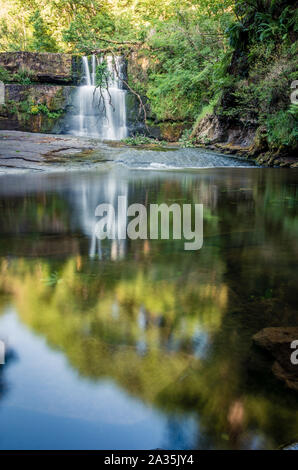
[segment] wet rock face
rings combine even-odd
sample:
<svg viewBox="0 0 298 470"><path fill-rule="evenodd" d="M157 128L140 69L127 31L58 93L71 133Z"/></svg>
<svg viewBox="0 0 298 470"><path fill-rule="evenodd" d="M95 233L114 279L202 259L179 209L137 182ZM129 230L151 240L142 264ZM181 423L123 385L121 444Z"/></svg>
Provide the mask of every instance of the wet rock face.
<svg viewBox="0 0 298 470"><path fill-rule="evenodd" d="M0 129L4 129L35 132L49 132L58 133L63 132L63 116L71 105L73 92L75 91L75 87L69 86L37 84L33 85L5 84L5 105L0 106ZM39 105L46 106L47 113L44 108L35 113L32 113L32 107L34 108Z"/></svg>
<svg viewBox="0 0 298 470"><path fill-rule="evenodd" d="M183 122L174 122L170 123L162 123L159 125L160 129L161 138L169 142L178 142L183 133L184 130L190 128L188 127L190 126Z"/></svg>
<svg viewBox="0 0 298 470"><path fill-rule="evenodd" d="M293 347L293 342L298 341L298 327L272 327L270 328L266 328L257 333L253 338L254 343L260 347L268 351L275 360L272 367L272 371L277 378L285 383L287 387L298 392L298 364L293 363L298 354L295 354L295 347Z"/></svg>
<svg viewBox="0 0 298 470"><path fill-rule="evenodd" d="M195 139L198 143L199 141L207 139L210 143L225 142L228 140L228 129L227 122L214 115L206 115L195 127L192 133L191 137Z"/></svg>
<svg viewBox="0 0 298 470"><path fill-rule="evenodd" d="M69 84L73 83L75 79L74 75L76 71L76 62L71 55L66 54L52 53L19 52L18 52L5 52L0 54L0 65L12 73L16 73L23 69L31 70L33 81L48 83L54 83Z"/></svg>
<svg viewBox="0 0 298 470"><path fill-rule="evenodd" d="M55 111L64 108L67 103L69 95L74 88L67 86L65 87L57 85L56 86L50 85L28 85L10 84L6 84L5 91L6 101L12 100L18 102L25 100L25 99L30 100L36 104L46 104L50 111Z"/></svg>
<svg viewBox="0 0 298 470"><path fill-rule="evenodd" d="M127 126L129 135L143 134L146 133L146 128L144 122L142 109L140 107L140 103L135 95L128 91L125 97L126 112Z"/></svg>
<svg viewBox="0 0 298 470"><path fill-rule="evenodd" d="M252 144L255 138L256 128L252 126L243 126L243 124L234 122L226 118L211 114L213 115L206 115L195 127L192 133L192 138L196 139L197 142L207 141L211 144L220 143L228 145L232 145L242 147L248 149Z"/></svg>

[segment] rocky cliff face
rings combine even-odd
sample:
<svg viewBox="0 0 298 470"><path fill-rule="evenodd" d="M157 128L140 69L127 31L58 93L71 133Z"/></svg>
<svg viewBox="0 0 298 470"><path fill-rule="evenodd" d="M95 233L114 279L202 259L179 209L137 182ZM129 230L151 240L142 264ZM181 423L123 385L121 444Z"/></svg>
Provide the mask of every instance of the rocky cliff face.
<svg viewBox="0 0 298 470"><path fill-rule="evenodd" d="M191 135L192 142L196 144L219 150L224 153L233 154L255 160L258 164L267 166L298 167L298 163L296 153L296 149L281 146L272 150L267 138L267 131L265 126L259 125L249 122L239 121L223 116L215 114L211 114L205 116L194 128Z"/></svg>
<svg viewBox="0 0 298 470"><path fill-rule="evenodd" d="M68 54L48 53L22 52L7 52L3 53L0 53L0 66L4 68L12 74L17 73L21 70L28 70L32 75L32 80L37 82L59 84L76 84L78 77L77 57Z"/></svg>
<svg viewBox="0 0 298 470"><path fill-rule="evenodd" d="M63 119L61 119L71 104L71 100L75 87L71 86L51 85L47 85L37 84L33 85L5 84L5 104L0 107L0 129L18 130L34 132L54 132L56 133L63 132Z"/></svg>
<svg viewBox="0 0 298 470"><path fill-rule="evenodd" d="M8 83L4 83L4 95L5 99L0 106L0 129L18 130L22 131L56 133L63 132L63 116L68 111L75 86L80 81L81 67L81 57L66 54L23 52L8 52L0 54L0 66L9 72ZM17 83L20 72L27 72L28 84Z"/></svg>
<svg viewBox="0 0 298 470"><path fill-rule="evenodd" d="M269 166L279 166L298 167L297 153L298 147L298 122L297 105L291 100L291 92L295 86L294 80L297 75L298 55L290 44L280 39L269 42L268 47L262 41L249 43L245 42L237 46L233 54L230 65L226 73L225 81L214 103L205 107L206 114L201 110L201 117L194 127L191 137L193 143L215 147L224 152L238 154L255 159L257 163Z"/></svg>

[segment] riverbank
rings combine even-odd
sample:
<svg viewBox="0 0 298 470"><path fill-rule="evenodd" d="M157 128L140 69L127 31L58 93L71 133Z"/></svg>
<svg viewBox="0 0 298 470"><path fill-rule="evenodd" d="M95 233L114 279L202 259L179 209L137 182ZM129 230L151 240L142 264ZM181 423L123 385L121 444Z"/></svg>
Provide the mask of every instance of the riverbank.
<svg viewBox="0 0 298 470"><path fill-rule="evenodd" d="M215 114L211 115L208 114L200 121L195 125L190 137L189 144L198 147L219 151L224 154L235 155L235 156L245 158L258 164L267 167L279 167L298 168L298 161L295 148L283 146L275 147L270 146L268 142L268 136L265 128L251 126L248 122L240 123Z"/></svg>
<svg viewBox="0 0 298 470"><path fill-rule="evenodd" d="M249 161L254 162L258 165L266 167L295 168L298 168L298 160L295 156L281 154L278 152L260 152L256 149L251 146L242 146L234 144L228 143L218 143L214 144L202 144L201 148L218 151L224 154L233 155L239 158L243 158Z"/></svg>

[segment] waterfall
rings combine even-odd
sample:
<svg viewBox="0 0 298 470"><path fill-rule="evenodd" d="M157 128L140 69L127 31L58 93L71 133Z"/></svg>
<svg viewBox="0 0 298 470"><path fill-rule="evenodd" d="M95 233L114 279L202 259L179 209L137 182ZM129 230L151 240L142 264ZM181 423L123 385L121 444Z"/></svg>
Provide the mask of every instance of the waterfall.
<svg viewBox="0 0 298 470"><path fill-rule="evenodd" d="M84 76L86 83L85 85L88 86L94 85L94 83L92 83L91 78L89 67L88 59L85 55L82 59L83 64Z"/></svg>
<svg viewBox="0 0 298 470"><path fill-rule="evenodd" d="M114 57L109 56L104 59L107 63L108 79L108 85L104 88L100 89L96 87L96 71L97 59L94 54L91 58L91 64L86 56L82 57L83 75L83 84L79 86L75 94L73 102L73 111L67 118L67 123L68 133L78 136L93 137L105 140L121 140L127 136L125 95L126 97L126 92L123 88L123 81L122 83L124 65L122 57Z"/></svg>

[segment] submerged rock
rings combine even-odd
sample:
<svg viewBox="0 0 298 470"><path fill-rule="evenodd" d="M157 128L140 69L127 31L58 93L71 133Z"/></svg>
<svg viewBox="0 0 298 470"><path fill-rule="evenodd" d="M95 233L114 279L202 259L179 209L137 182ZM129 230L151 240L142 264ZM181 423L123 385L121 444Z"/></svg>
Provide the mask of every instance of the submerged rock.
<svg viewBox="0 0 298 470"><path fill-rule="evenodd" d="M275 360L272 367L272 371L277 378L285 383L287 387L298 392L298 364L294 364L293 358L295 351L295 347L293 347L293 342L298 340L298 327L269 327L271 328L266 328L254 335L253 340L257 345L268 351Z"/></svg>

